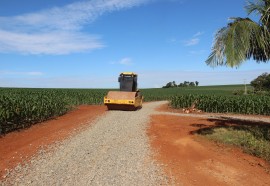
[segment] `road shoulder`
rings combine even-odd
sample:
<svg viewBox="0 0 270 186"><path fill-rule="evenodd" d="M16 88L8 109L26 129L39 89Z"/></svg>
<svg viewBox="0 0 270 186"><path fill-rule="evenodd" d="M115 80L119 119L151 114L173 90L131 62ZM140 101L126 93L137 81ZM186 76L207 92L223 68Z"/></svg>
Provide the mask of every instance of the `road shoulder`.
<svg viewBox="0 0 270 186"><path fill-rule="evenodd" d="M52 145L57 142L59 142L75 134L91 124L92 121L106 112L106 106L83 105L72 111L64 115L51 120L34 125L29 128L18 131L12 132L0 138L0 179L4 178L6 174L16 167L17 165L24 164L28 161L39 152L46 150L48 146Z"/></svg>
<svg viewBox="0 0 270 186"><path fill-rule="evenodd" d="M197 114L193 115L186 115L179 113L172 113L170 109L165 109L164 105L161 110L160 107L154 115L152 115L148 130L148 135L151 140L151 146L156 153L155 158L158 162L164 165L165 172L175 178L176 183L187 185L269 185L270 181L270 175L267 171L269 168L269 164L263 160L244 153L240 149L215 143L207 140L199 136L195 135L195 131L199 129L203 126L210 126L215 124L206 118L206 113L202 116Z"/></svg>

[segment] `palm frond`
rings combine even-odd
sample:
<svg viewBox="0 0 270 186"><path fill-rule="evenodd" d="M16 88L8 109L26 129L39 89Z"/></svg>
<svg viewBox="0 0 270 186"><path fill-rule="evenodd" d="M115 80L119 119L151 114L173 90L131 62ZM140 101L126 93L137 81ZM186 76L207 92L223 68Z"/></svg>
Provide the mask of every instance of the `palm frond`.
<svg viewBox="0 0 270 186"><path fill-rule="evenodd" d="M260 20L264 25L268 27L268 31L270 31L270 0L269 3L265 8L264 14L262 15Z"/></svg>
<svg viewBox="0 0 270 186"><path fill-rule="evenodd" d="M224 38L227 34L227 27L223 27L216 33L214 41L214 44L212 48L212 52L211 53L206 61L206 64L213 67L223 65L225 65L226 59L223 57L225 57L224 53L225 47L224 42Z"/></svg>
<svg viewBox="0 0 270 186"><path fill-rule="evenodd" d="M257 61L265 61L269 59L269 42L270 40L269 33L259 25L248 18L241 18L231 18L232 22L228 24L228 25L217 32L212 49L212 53L211 53L206 61L206 64L213 67L217 66L224 65L231 67L239 66L248 59L252 58Z"/></svg>
<svg viewBox="0 0 270 186"><path fill-rule="evenodd" d="M268 25L269 28L270 26L270 0L258 0L254 3L249 1L245 7L246 11L247 11L248 15L252 13L255 13L259 15L260 17L260 23L264 25Z"/></svg>
<svg viewBox="0 0 270 186"><path fill-rule="evenodd" d="M256 13L257 14L262 15L264 11L265 3L266 0L256 0L256 2L254 2L248 1L246 6L243 8L245 8L248 15L252 13Z"/></svg>

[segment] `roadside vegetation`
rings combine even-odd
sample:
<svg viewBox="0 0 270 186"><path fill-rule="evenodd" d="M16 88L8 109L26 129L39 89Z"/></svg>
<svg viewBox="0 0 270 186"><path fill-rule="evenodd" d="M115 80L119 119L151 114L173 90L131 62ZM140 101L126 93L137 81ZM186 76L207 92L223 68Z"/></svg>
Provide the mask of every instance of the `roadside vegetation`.
<svg viewBox="0 0 270 186"><path fill-rule="evenodd" d="M205 112L220 113L228 113L245 114L270 115L270 96L247 96L227 96L205 95L194 95L190 94L188 95L183 95L175 96L171 98L171 106L176 109L187 108L192 107L201 110Z"/></svg>
<svg viewBox="0 0 270 186"><path fill-rule="evenodd" d="M236 120L230 119L218 120L212 119L211 121L215 122L215 126L207 128L200 129L198 132L199 134L204 136L208 139L212 140L226 144L236 146L242 148L245 152L255 156L260 157L270 162L270 124L262 122L255 122L243 120Z"/></svg>
<svg viewBox="0 0 270 186"><path fill-rule="evenodd" d="M257 93L270 91L270 74L266 73L264 73L260 75L252 81L251 82L251 86L253 86L254 87L254 91L257 92Z"/></svg>
<svg viewBox="0 0 270 186"><path fill-rule="evenodd" d="M256 22L247 17L246 18L236 17L230 18L231 22L226 26L220 29L216 34L211 53L206 61L206 64L213 67L218 66L239 67L244 62L251 59L255 60L258 63L263 62L267 63L270 59L270 0L254 0L253 2L248 1L245 8L248 15L253 14L258 18ZM210 139L227 144L230 144L242 147L246 152L263 158L270 161L270 135L269 122L265 125L261 124L255 124L249 125L242 121L237 126L218 126L201 131L201 133ZM268 73L264 73L252 81L250 85L254 87L253 91L248 92L252 97L240 98L236 102L241 101L247 103L246 106L239 102L238 104L242 106L237 109L248 112L256 110L257 114L267 113L270 109L265 103L269 104L270 76ZM233 93L238 96L243 94L242 90L237 90ZM244 92L246 95L247 91Z"/></svg>
<svg viewBox="0 0 270 186"><path fill-rule="evenodd" d="M51 118L59 116L64 114L78 105L87 104L102 104L103 97L104 97L108 90L102 89L103 90L89 89L46 89L4 88L0 88L0 135L17 129L29 127L30 125L47 120Z"/></svg>

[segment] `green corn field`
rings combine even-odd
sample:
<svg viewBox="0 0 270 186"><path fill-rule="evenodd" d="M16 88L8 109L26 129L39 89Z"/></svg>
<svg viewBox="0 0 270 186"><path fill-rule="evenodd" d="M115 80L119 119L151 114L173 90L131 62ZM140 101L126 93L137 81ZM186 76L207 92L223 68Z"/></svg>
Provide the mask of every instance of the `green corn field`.
<svg viewBox="0 0 270 186"><path fill-rule="evenodd" d="M52 89L0 88L0 134L4 134L14 130L28 127L32 125L64 114L79 105L87 104L90 105L98 105L103 104L103 98L110 89ZM215 87L199 87L182 89L184 88L162 89L142 89L141 91L144 97L144 101L151 101L170 100L173 108L184 108L189 107L196 101L196 108L208 112L252 114L270 115L270 96L232 96L232 91L241 86L217 86Z"/></svg>
<svg viewBox="0 0 270 186"><path fill-rule="evenodd" d="M205 95L194 95L188 94L190 95L181 95L175 96L171 98L171 106L174 108L187 108L192 106L192 104L195 104L196 108L206 112L221 113L230 113L247 114L270 115L270 96L250 96L246 95L240 96L227 96Z"/></svg>
<svg viewBox="0 0 270 186"><path fill-rule="evenodd" d="M75 106L85 104L95 104L95 105L103 103L103 98L106 94L108 90L98 89L40 89L14 89L4 88L0 90L0 134L2 134L18 129L27 127L35 123L41 122L49 119L54 117L62 115L73 108Z"/></svg>

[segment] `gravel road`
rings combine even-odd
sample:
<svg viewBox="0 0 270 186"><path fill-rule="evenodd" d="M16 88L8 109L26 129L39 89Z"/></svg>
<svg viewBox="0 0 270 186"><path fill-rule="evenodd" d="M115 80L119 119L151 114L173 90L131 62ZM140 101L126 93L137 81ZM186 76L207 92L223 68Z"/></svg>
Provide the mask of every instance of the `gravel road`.
<svg viewBox="0 0 270 186"><path fill-rule="evenodd" d="M41 152L26 166L18 166L15 172L10 174L4 182L0 183L0 185L92 185L167 185L169 179L164 174L160 166L151 158L153 154L150 148L149 140L146 133L147 125L149 119L155 108L167 102L152 102L144 105L142 109L135 112L113 111L108 112L104 115L96 120L91 126L78 134L66 140L55 146L53 151L49 152Z"/></svg>

